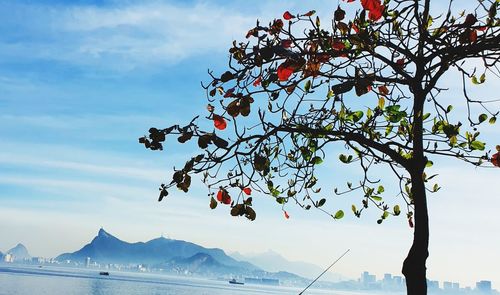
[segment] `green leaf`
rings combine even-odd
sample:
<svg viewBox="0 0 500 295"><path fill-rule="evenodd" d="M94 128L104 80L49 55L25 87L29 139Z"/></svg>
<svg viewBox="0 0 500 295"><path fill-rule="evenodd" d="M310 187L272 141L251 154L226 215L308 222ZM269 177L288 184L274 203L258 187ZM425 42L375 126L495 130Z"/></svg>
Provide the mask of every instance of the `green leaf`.
<svg viewBox="0 0 500 295"><path fill-rule="evenodd" d="M309 91L311 87L311 80L308 80L305 85L305 87L304 85L305 92L309 92Z"/></svg>
<svg viewBox="0 0 500 295"><path fill-rule="evenodd" d="M485 114L481 114L478 119L479 119L479 123L481 123L485 121L486 119L487 121L488 116Z"/></svg>
<svg viewBox="0 0 500 295"><path fill-rule="evenodd" d="M372 199L376 201L382 201L382 197L378 196L371 196Z"/></svg>
<svg viewBox="0 0 500 295"><path fill-rule="evenodd" d="M352 205L351 210L352 208L353 213L356 213L357 209L355 205Z"/></svg>
<svg viewBox="0 0 500 295"><path fill-rule="evenodd" d="M495 124L496 122L496 117L491 117L489 121L490 124Z"/></svg>
<svg viewBox="0 0 500 295"><path fill-rule="evenodd" d="M427 169L428 168L433 166L433 162L429 160L428 160L426 164Z"/></svg>
<svg viewBox="0 0 500 295"><path fill-rule="evenodd" d="M318 165L322 163L323 161L323 159L321 157L317 156L315 156L312 160L312 162L316 165Z"/></svg>
<svg viewBox="0 0 500 295"><path fill-rule="evenodd" d="M341 210L339 210L335 213L334 218L337 219L342 219L344 216L344 212Z"/></svg>
<svg viewBox="0 0 500 295"><path fill-rule="evenodd" d="M385 190L385 188L381 185L380 185L377 190L377 193L380 194L384 192Z"/></svg>
<svg viewBox="0 0 500 295"><path fill-rule="evenodd" d="M385 218L389 217L389 212L388 211L384 211L382 217L382 219L387 219Z"/></svg>
<svg viewBox="0 0 500 295"><path fill-rule="evenodd" d="M478 141L473 141L472 143L471 141L470 147L474 150L479 150L481 151L485 149L485 143Z"/></svg>
<svg viewBox="0 0 500 295"><path fill-rule="evenodd" d="M352 114L353 118L353 122L357 122L363 117L364 113L361 111L357 111L353 113Z"/></svg>
<svg viewBox="0 0 500 295"><path fill-rule="evenodd" d="M433 188L433 192L437 192L440 188L438 184L436 184L438 183L434 184Z"/></svg>
<svg viewBox="0 0 500 295"><path fill-rule="evenodd" d="M394 213L396 216L400 214L401 213L399 205L395 205L393 209Z"/></svg>
<svg viewBox="0 0 500 295"><path fill-rule="evenodd" d="M448 113L452 111L453 107L452 105L449 105L446 110L446 113Z"/></svg>
<svg viewBox="0 0 500 295"><path fill-rule="evenodd" d="M423 120L425 120L430 117L431 114L430 113L426 113L426 115L425 113L422 119Z"/></svg>
<svg viewBox="0 0 500 295"><path fill-rule="evenodd" d="M318 208L322 206L326 203L326 199L324 198L323 198L317 202L316 207L318 207Z"/></svg>

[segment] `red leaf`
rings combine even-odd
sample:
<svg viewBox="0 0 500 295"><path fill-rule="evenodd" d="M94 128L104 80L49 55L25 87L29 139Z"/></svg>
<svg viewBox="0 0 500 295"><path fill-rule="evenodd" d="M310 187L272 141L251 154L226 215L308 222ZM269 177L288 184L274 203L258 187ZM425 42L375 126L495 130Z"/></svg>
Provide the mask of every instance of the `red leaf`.
<svg viewBox="0 0 500 295"><path fill-rule="evenodd" d="M364 9L369 11L369 18L374 21L378 20L382 17L385 6L381 4L381 0L361 0L361 3Z"/></svg>
<svg viewBox="0 0 500 295"><path fill-rule="evenodd" d="M226 190L222 189L220 189L217 195L217 200L222 203L228 205L231 203L231 198Z"/></svg>
<svg viewBox="0 0 500 295"><path fill-rule="evenodd" d="M260 75L253 83L253 86L256 87L260 85L261 85L261 84L262 79Z"/></svg>
<svg viewBox="0 0 500 295"><path fill-rule="evenodd" d="M500 152L497 153L493 155L492 154L491 162L494 166L499 167L500 167Z"/></svg>
<svg viewBox="0 0 500 295"><path fill-rule="evenodd" d="M471 30L469 37L470 37L470 42L476 42L477 40L477 30L473 30L475 29Z"/></svg>
<svg viewBox="0 0 500 295"><path fill-rule="evenodd" d="M403 67L404 67L405 60L403 59L405 58L400 58L402 59L398 59L396 62L398 66L402 68Z"/></svg>
<svg viewBox="0 0 500 295"><path fill-rule="evenodd" d="M342 0L345 2L350 3L356 1L354 0Z"/></svg>
<svg viewBox="0 0 500 295"><path fill-rule="evenodd" d="M483 31L487 30L488 27L486 26L480 26L476 29L479 31Z"/></svg>
<svg viewBox="0 0 500 295"><path fill-rule="evenodd" d="M292 40L288 40L288 39L286 40L282 40L281 43L282 47L286 48L290 48L292 44Z"/></svg>
<svg viewBox="0 0 500 295"><path fill-rule="evenodd" d="M339 51L345 49L345 44L343 42L335 41L333 42L332 43L332 48L335 50Z"/></svg>
<svg viewBox="0 0 500 295"><path fill-rule="evenodd" d="M378 88L380 94L385 95L389 94L389 92L388 88L384 85L380 86Z"/></svg>
<svg viewBox="0 0 500 295"><path fill-rule="evenodd" d="M224 118L221 116L214 114L213 117L215 129L216 128L220 130L224 130L227 126L227 124Z"/></svg>
<svg viewBox="0 0 500 295"><path fill-rule="evenodd" d="M288 213L286 212L288 211L284 211L284 215L286 219L289 219L290 217Z"/></svg>
<svg viewBox="0 0 500 295"><path fill-rule="evenodd" d="M360 30L359 29L356 24L353 23L352 25L352 29L357 33L359 33Z"/></svg>
<svg viewBox="0 0 500 295"><path fill-rule="evenodd" d="M252 190L250 189L252 188L247 187L245 188L243 188L243 192L247 195L251 195Z"/></svg>
<svg viewBox="0 0 500 295"><path fill-rule="evenodd" d="M295 18L289 11L287 11L283 14L283 18L286 20L289 20Z"/></svg>
<svg viewBox="0 0 500 295"><path fill-rule="evenodd" d="M278 77L279 81L287 81L289 78L294 72L294 68L291 66L285 63L283 63L278 67L277 72Z"/></svg>

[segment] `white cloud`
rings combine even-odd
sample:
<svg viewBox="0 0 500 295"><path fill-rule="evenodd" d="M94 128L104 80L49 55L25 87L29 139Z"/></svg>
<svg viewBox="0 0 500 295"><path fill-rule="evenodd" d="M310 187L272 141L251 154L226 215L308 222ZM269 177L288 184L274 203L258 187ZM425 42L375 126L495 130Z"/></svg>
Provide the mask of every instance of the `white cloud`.
<svg viewBox="0 0 500 295"><path fill-rule="evenodd" d="M5 56L53 60L76 65L100 67L107 69L128 71L142 67L173 64L196 55L206 56L215 51L225 51L234 38L241 38L246 31L254 22L257 17L244 15L240 12L207 3L197 3L192 6L175 3L146 2L138 4L107 6L102 7L92 6L59 6L53 7L17 5L14 9L37 24L37 28L24 27L25 33L35 35L30 41L12 42L0 46L0 52Z"/></svg>

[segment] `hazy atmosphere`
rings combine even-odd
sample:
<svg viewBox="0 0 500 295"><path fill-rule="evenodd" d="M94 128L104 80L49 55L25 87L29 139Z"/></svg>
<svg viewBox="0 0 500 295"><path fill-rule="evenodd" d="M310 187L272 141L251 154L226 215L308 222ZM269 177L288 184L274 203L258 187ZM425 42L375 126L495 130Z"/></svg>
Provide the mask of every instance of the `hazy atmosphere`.
<svg viewBox="0 0 500 295"><path fill-rule="evenodd" d="M205 93L199 83L209 81L208 68L218 73L227 66L228 50L233 40L244 40L246 32L260 19L264 23L281 16L285 10L304 12L315 8L321 17L328 18L338 5L338 1L218 1L53 0L27 1L7 1L0 2L0 161L0 251L4 252L22 242L33 256L54 257L64 252L76 251L93 238L101 227L127 242L146 241L161 236L193 242L206 247L218 247L229 253L255 254L272 250L291 261L305 261L325 268L348 248L352 251L331 271L356 280L364 270L381 277L384 273L401 274L401 265L411 244L413 233L404 216L390 218L379 226L376 222L381 212L369 210L358 220L350 210L355 195L339 196L333 195L333 184L342 185L360 171L355 167L341 166L337 159L343 145L334 146L320 168L325 184L324 195L334 207L346 211L345 219L335 220L317 210L306 211L290 204L286 209L291 218L285 218L281 209L270 196L254 194L255 221L230 216L228 207L209 208L207 190L199 178L195 178L188 194L173 189L162 203L157 202L159 184L170 181L173 167L182 165L197 150L195 145L180 145L168 139L163 152L151 152L137 141L152 126L165 128L176 122L189 122L196 114L203 114L206 106ZM440 175L433 179L441 188L437 193L428 195L430 215L430 255L427 263L429 279L460 282L461 286L474 286L478 280L491 280L493 289L500 289L500 257L498 169L474 167L459 161L436 159L431 171ZM441 86L450 90L443 95L446 102L454 103L461 90L456 74L450 73L443 78ZM471 96L499 100L500 86L498 82L472 87ZM498 124L485 126L481 130L489 151L500 145ZM465 104L456 103L456 112L465 112ZM459 0L456 5L466 7L468 1ZM387 180L386 191L396 190ZM500 103L496 102L492 109L500 110ZM387 171L380 169L381 176Z"/></svg>

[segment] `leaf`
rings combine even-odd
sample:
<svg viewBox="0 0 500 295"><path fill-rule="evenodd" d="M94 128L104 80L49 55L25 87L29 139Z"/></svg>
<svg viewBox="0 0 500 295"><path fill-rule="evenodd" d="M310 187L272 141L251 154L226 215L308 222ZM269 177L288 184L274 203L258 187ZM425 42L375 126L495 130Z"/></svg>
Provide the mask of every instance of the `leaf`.
<svg viewBox="0 0 500 295"><path fill-rule="evenodd" d="M247 195L251 195L252 190L250 189L252 188L247 187L245 188L243 188L243 192Z"/></svg>
<svg viewBox="0 0 500 295"><path fill-rule="evenodd" d="M316 165L318 165L322 163L323 161L323 159L321 157L317 156L316 156L310 161Z"/></svg>
<svg viewBox="0 0 500 295"><path fill-rule="evenodd" d="M382 197L378 196L371 196L372 199L376 201L382 201Z"/></svg>
<svg viewBox="0 0 500 295"><path fill-rule="evenodd" d="M434 184L433 188L433 192L437 192L440 188L438 184L436 184L438 183Z"/></svg>
<svg viewBox="0 0 500 295"><path fill-rule="evenodd" d="M229 71L224 72L221 76L220 80L222 81L220 82L224 82L224 83L229 81L235 78L234 74Z"/></svg>
<svg viewBox="0 0 500 295"><path fill-rule="evenodd" d="M384 192L385 190L385 188L381 185L380 185L377 190L377 193L380 194Z"/></svg>
<svg viewBox="0 0 500 295"><path fill-rule="evenodd" d="M222 203L228 205L231 203L231 198L228 193L225 189L220 189L217 194L217 200Z"/></svg>
<svg viewBox="0 0 500 295"><path fill-rule="evenodd" d="M305 92L309 92L310 89L312 84L311 80L308 80L305 85L304 88Z"/></svg>
<svg viewBox="0 0 500 295"><path fill-rule="evenodd" d="M452 111L453 107L452 105L449 105L446 110L446 113L450 113Z"/></svg>
<svg viewBox="0 0 500 295"><path fill-rule="evenodd" d="M426 164L427 169L428 168L433 166L433 162L429 160L428 160Z"/></svg>
<svg viewBox="0 0 500 295"><path fill-rule="evenodd" d="M496 122L496 117L494 116L490 118L489 123L491 124L495 124Z"/></svg>
<svg viewBox="0 0 500 295"><path fill-rule="evenodd" d="M385 8L384 5L382 5L380 0L361 0L361 3L364 9L369 11L369 18L374 21L375 21L379 20L382 16L383 12Z"/></svg>
<svg viewBox="0 0 500 295"><path fill-rule="evenodd" d="M497 167L500 167L500 152L496 152L498 153L492 155L491 160L490 160L493 165Z"/></svg>
<svg viewBox="0 0 500 295"><path fill-rule="evenodd" d="M485 114L481 114L478 119L479 121L479 123L481 123L485 121L486 119L487 121L488 116Z"/></svg>
<svg viewBox="0 0 500 295"><path fill-rule="evenodd" d="M384 109L385 103L385 98L383 97L379 97L378 104L379 109L382 110Z"/></svg>
<svg viewBox="0 0 500 295"><path fill-rule="evenodd" d="M214 114L213 117L214 124L215 128L216 128L220 130L224 130L227 126L227 124L224 118L221 116Z"/></svg>
<svg viewBox="0 0 500 295"><path fill-rule="evenodd" d="M261 84L262 78L260 75L259 78L258 76L254 82L253 81L253 86L256 87L260 86Z"/></svg>
<svg viewBox="0 0 500 295"><path fill-rule="evenodd" d="M315 14L317 12L315 10L312 10L308 11L308 12L304 14L304 16L308 16L309 17Z"/></svg>
<svg viewBox="0 0 500 295"><path fill-rule="evenodd" d="M474 150L478 150L483 151L485 148L485 143L478 141L473 141L470 143L470 147Z"/></svg>
<svg viewBox="0 0 500 295"><path fill-rule="evenodd" d="M383 85L381 86L379 86L378 89L380 94L383 95L387 95L389 94L389 90L388 90L387 86ZM380 108L383 109L383 107Z"/></svg>
<svg viewBox="0 0 500 295"><path fill-rule="evenodd" d="M279 81L287 81L289 78L294 72L294 68L286 63L284 63L277 67L277 73Z"/></svg>
<svg viewBox="0 0 500 295"><path fill-rule="evenodd" d="M326 203L326 199L324 198L321 199L317 202L316 207L318 207L318 208L322 206Z"/></svg>
<svg viewBox="0 0 500 295"><path fill-rule="evenodd" d="M256 219L256 213L251 207L247 206L245 208L245 217L250 220L253 221Z"/></svg>
<svg viewBox="0 0 500 295"><path fill-rule="evenodd" d="M291 218L290 217L288 213L286 212L288 211L284 211L284 217L287 219Z"/></svg>
<svg viewBox="0 0 500 295"><path fill-rule="evenodd" d="M342 219L344 216L344 212L341 210L339 210L335 213L334 218L337 219Z"/></svg>
<svg viewBox="0 0 500 295"><path fill-rule="evenodd" d="M217 206L217 202L212 196L210 202L210 207L211 209L215 209Z"/></svg>
<svg viewBox="0 0 500 295"><path fill-rule="evenodd" d="M345 17L345 13L346 15L345 11L340 8L340 7L339 5L337 9L334 13L334 20L337 21L342 21Z"/></svg>
<svg viewBox="0 0 500 295"><path fill-rule="evenodd" d="M284 15L283 13L283 18L286 20L290 20L294 18L295 18L289 11L285 11Z"/></svg>
<svg viewBox="0 0 500 295"><path fill-rule="evenodd" d="M228 105L226 108L227 113L231 116L233 117L237 117L239 115L240 111L240 106L239 99L237 99L228 104Z"/></svg>
<svg viewBox="0 0 500 295"><path fill-rule="evenodd" d="M401 212L400 209L399 205L395 205L393 209L393 211L396 216L400 215Z"/></svg>

